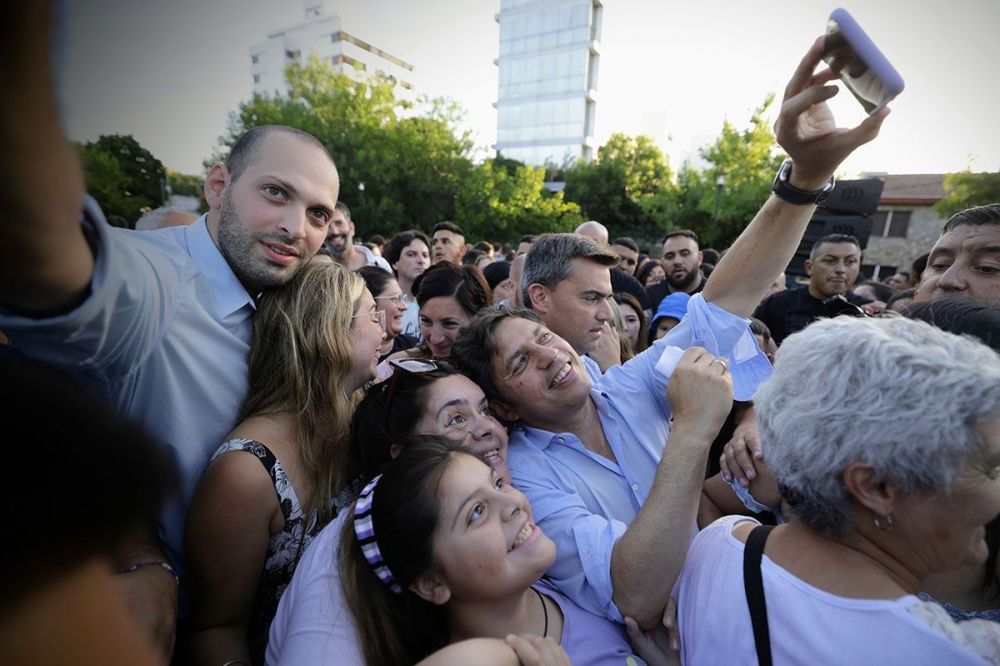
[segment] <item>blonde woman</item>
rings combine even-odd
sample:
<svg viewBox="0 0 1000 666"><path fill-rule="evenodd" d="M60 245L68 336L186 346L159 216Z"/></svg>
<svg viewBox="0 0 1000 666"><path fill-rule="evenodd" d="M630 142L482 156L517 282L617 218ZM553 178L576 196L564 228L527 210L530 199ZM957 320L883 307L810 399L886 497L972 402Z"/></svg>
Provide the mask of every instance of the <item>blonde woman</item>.
<svg viewBox="0 0 1000 666"><path fill-rule="evenodd" d="M354 392L373 378L384 333L384 316L360 277L332 264L309 264L284 287L264 292L259 302L249 366L249 391L238 425L214 455L202 479L190 509L186 535L186 549L194 592L192 649L193 662L217 666L228 662L262 664L268 626L303 551L312 539L351 498L341 501L334 493L345 485L346 459Z"/></svg>

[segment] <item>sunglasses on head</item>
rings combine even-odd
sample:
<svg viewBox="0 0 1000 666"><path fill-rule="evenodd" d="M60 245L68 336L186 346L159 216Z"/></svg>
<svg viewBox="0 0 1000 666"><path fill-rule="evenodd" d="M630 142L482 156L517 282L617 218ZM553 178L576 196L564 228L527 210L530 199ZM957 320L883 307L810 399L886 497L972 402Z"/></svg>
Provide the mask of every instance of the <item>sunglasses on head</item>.
<svg viewBox="0 0 1000 666"><path fill-rule="evenodd" d="M412 358L408 359L398 359L388 361L394 368L393 376L388 380L389 385L388 389L389 393L387 399L385 417L388 421L391 414L394 400L400 377L403 373L413 375L422 375L439 371L443 371L449 374L454 374L453 368L445 362L428 359Z"/></svg>

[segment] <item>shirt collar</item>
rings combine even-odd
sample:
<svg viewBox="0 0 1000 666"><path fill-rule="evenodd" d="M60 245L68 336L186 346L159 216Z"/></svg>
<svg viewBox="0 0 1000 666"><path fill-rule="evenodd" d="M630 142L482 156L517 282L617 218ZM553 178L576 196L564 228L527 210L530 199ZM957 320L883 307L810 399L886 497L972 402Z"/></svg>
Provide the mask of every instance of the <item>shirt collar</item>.
<svg viewBox="0 0 1000 666"><path fill-rule="evenodd" d="M255 308L255 303L238 279L212 238L207 228L207 213L184 229L184 237L188 252L198 269L208 280L214 294L220 319L224 319L249 304L251 308Z"/></svg>
<svg viewBox="0 0 1000 666"><path fill-rule="evenodd" d="M521 430L528 439L542 449L546 449L553 444L563 444L567 436L574 436L570 433L557 433L540 428L529 426L520 421L516 424L515 429ZM604 418L608 413L611 401L609 396L605 391L592 387L590 391L590 396L594 401L603 425Z"/></svg>

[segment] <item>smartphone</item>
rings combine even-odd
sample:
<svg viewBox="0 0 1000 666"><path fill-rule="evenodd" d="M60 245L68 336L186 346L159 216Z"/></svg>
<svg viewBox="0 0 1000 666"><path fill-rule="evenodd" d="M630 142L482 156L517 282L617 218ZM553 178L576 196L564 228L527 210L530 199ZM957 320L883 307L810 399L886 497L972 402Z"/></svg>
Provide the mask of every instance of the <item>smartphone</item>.
<svg viewBox="0 0 1000 666"><path fill-rule="evenodd" d="M841 7L832 12L829 18L824 42L823 59L838 76L869 115L877 112L902 92L904 85L903 79L850 14Z"/></svg>

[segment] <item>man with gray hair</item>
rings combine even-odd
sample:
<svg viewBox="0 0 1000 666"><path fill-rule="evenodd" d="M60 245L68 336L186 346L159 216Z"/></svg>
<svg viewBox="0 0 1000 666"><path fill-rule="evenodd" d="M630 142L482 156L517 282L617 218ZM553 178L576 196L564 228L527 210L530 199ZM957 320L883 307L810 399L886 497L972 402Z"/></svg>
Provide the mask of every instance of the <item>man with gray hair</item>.
<svg viewBox="0 0 1000 666"><path fill-rule="evenodd" d="M535 242L526 257L521 286L523 304L536 312L548 328L561 337L582 357L584 365L592 380L603 374L601 365L587 355L597 350L604 336L611 336L612 311L608 300L613 294L609 269L618 263L618 255L582 234L543 234Z"/></svg>
<svg viewBox="0 0 1000 666"><path fill-rule="evenodd" d="M199 216L194 213L180 209L176 207L168 207L166 206L151 210L143 214L137 221L135 226L135 230L140 231L150 231L170 227L188 226L197 220Z"/></svg>

